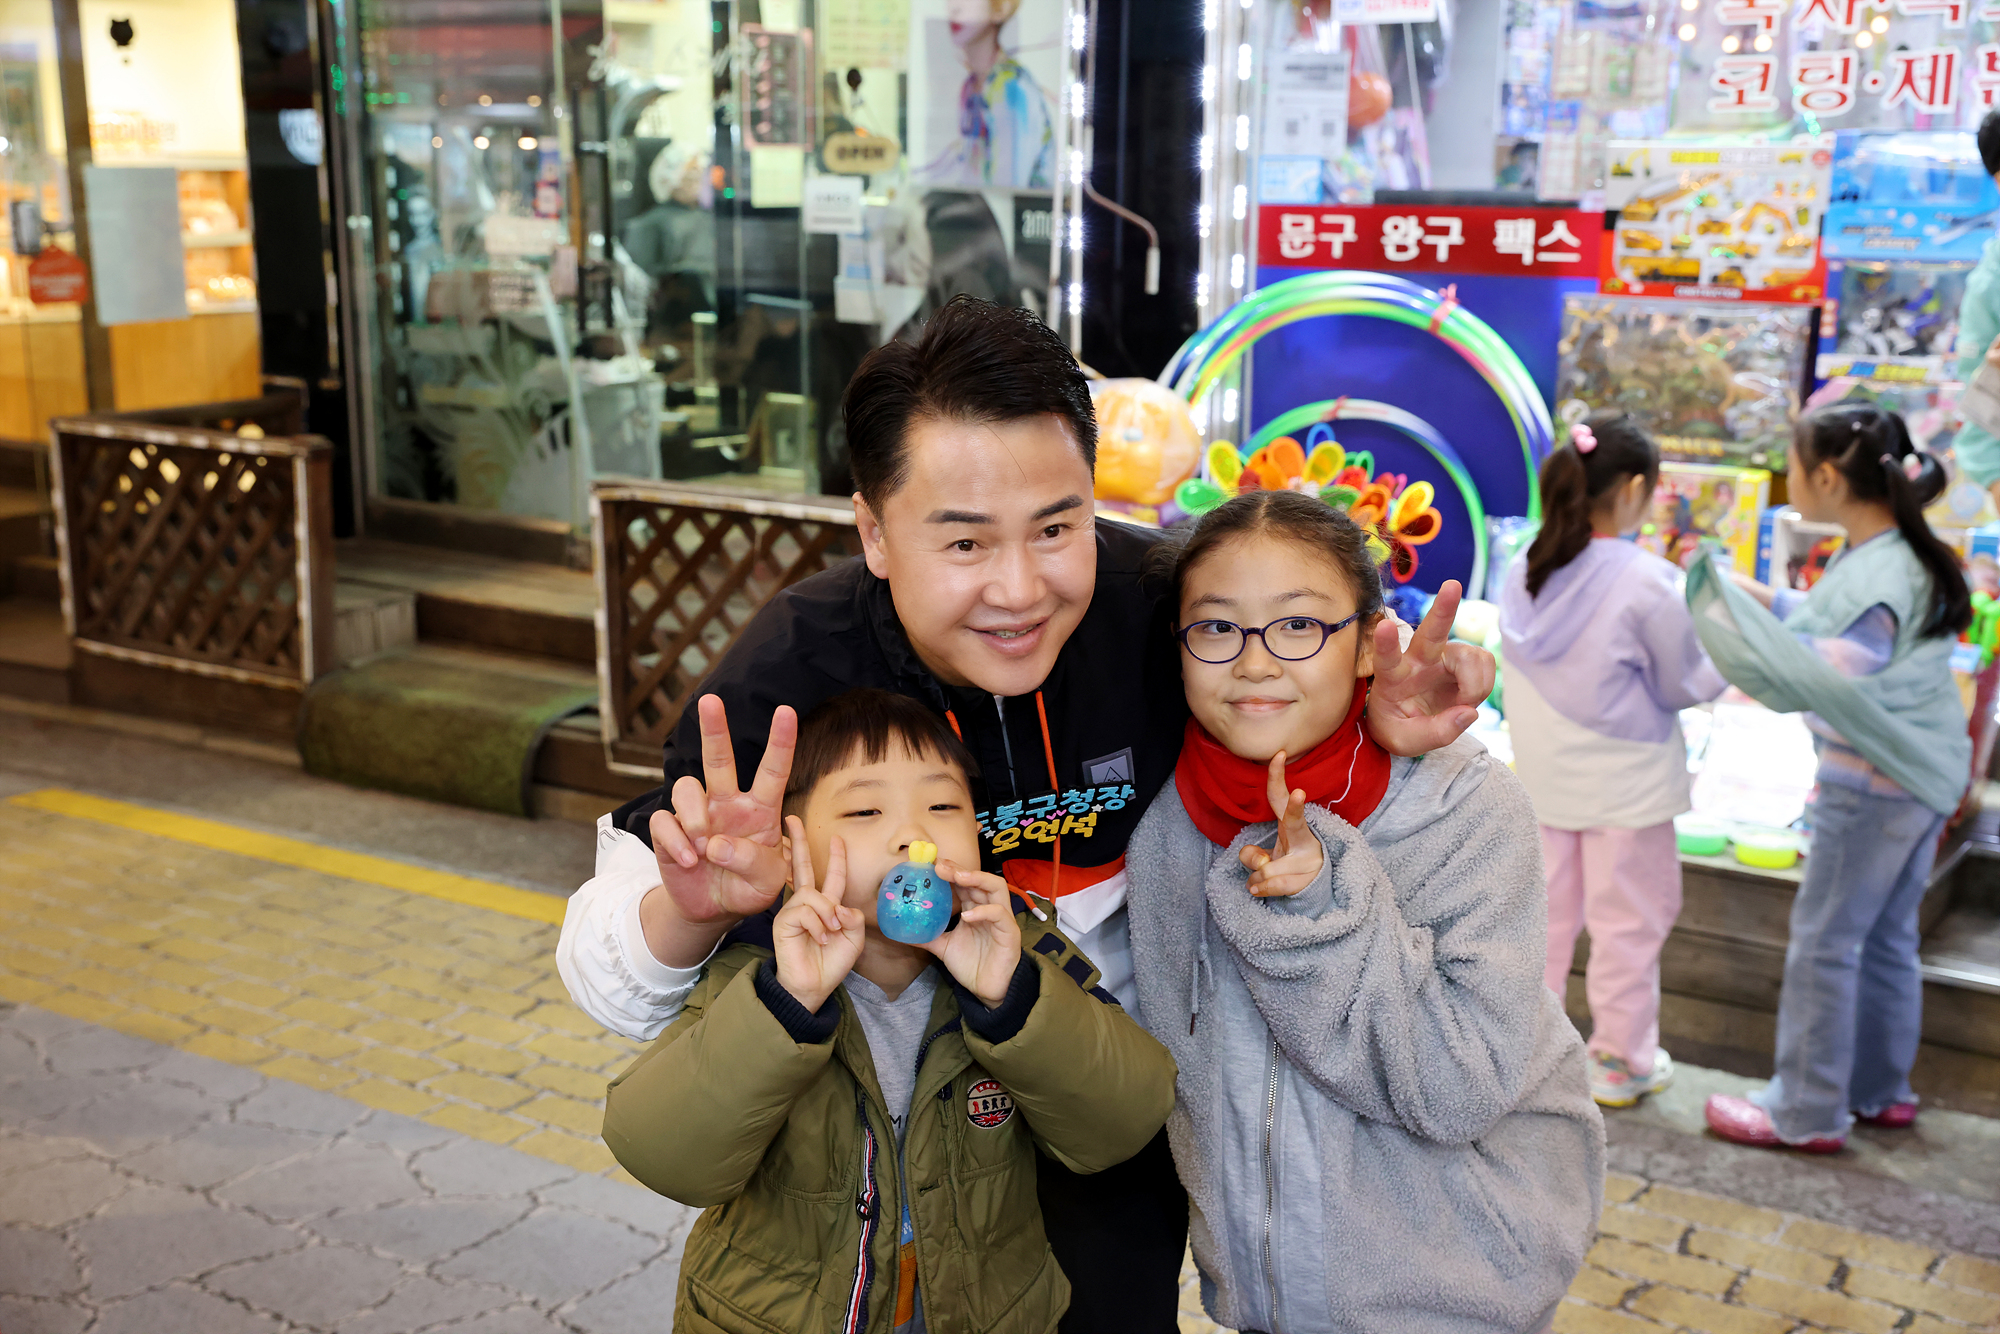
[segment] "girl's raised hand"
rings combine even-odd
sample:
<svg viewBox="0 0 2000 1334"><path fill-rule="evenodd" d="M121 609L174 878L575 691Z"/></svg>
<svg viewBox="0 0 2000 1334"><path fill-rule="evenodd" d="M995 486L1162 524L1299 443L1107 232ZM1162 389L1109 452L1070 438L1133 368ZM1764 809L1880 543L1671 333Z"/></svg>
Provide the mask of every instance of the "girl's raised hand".
<svg viewBox="0 0 2000 1334"><path fill-rule="evenodd" d="M1477 707L1493 691L1496 665L1492 654L1476 646L1451 640L1449 636L1462 591L1457 580L1445 581L1406 649L1401 644L1397 623L1385 616L1376 626L1373 643L1375 677L1366 704L1367 729L1376 742L1393 755L1421 755L1450 744L1477 719Z"/></svg>
<svg viewBox="0 0 2000 1334"><path fill-rule="evenodd" d="M1281 751L1271 761L1266 795L1278 827L1274 848L1268 850L1256 845L1244 846L1239 855L1242 863L1251 873L1248 879L1249 892L1256 897L1290 897L1307 888L1317 878L1325 857L1320 842L1304 818L1305 794L1302 789L1287 790L1285 782L1285 753Z"/></svg>
<svg viewBox="0 0 2000 1334"><path fill-rule="evenodd" d="M864 914L844 904L845 852L843 840L835 836L830 843L827 889L817 890L810 853L801 821L796 816L788 818L793 866L793 895L774 919L772 931L777 976L781 986L810 1011L817 1012L857 963L865 940Z"/></svg>
<svg viewBox="0 0 2000 1334"><path fill-rule="evenodd" d="M1020 930L1010 906L1007 885L1000 877L976 870L961 869L951 862L942 860L936 865L939 876L954 885L960 913L957 926L922 947L935 955L957 981L991 1010L1004 1001L1023 952Z"/></svg>

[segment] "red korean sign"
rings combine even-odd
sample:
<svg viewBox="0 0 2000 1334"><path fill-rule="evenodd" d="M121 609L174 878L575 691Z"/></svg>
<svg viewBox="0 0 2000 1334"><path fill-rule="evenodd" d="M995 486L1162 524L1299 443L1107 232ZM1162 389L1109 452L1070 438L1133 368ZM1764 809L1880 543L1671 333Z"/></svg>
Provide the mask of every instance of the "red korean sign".
<svg viewBox="0 0 2000 1334"><path fill-rule="evenodd" d="M1270 205L1259 208L1259 265L1394 272L1441 272L1503 276L1597 278L1604 216L1598 212L1527 206L1517 208L1412 205Z"/></svg>
<svg viewBox="0 0 2000 1334"><path fill-rule="evenodd" d="M88 293L87 267L76 255L49 245L32 259L28 266L29 299L36 305L82 302Z"/></svg>

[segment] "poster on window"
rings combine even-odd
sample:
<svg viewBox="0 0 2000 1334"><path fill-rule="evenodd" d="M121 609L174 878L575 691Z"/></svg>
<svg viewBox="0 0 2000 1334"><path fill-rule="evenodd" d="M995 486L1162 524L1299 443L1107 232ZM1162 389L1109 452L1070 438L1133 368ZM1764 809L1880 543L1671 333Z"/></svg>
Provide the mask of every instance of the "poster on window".
<svg viewBox="0 0 2000 1334"><path fill-rule="evenodd" d="M1060 0L913 0L910 8L909 159L916 182L929 188L1050 190L1059 175L1055 141L1056 97L1063 86L1062 8Z"/></svg>
<svg viewBox="0 0 2000 1334"><path fill-rule="evenodd" d="M1608 146L1607 209L1620 211L1600 289L1607 293L1699 299L1814 303L1825 295L1824 265L1817 248L1821 217L1828 196L1832 143L1828 137L1777 144L1733 144L1692 141L1614 141Z"/></svg>

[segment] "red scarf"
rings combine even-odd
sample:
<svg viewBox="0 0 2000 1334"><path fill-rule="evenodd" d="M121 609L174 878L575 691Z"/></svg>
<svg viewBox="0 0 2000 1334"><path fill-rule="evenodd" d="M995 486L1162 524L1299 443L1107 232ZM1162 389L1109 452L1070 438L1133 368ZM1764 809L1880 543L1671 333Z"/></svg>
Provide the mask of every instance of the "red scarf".
<svg viewBox="0 0 2000 1334"><path fill-rule="evenodd" d="M1175 785L1188 814L1200 831L1217 846L1227 847L1247 825L1273 821L1268 795L1269 765L1234 755L1191 718L1188 722L1175 772ZM1332 735L1303 755L1288 758L1284 777L1289 789L1304 789L1308 803L1321 806L1357 826L1375 810L1386 792L1391 768L1389 754L1368 735L1362 720L1367 691L1358 689L1349 713Z"/></svg>

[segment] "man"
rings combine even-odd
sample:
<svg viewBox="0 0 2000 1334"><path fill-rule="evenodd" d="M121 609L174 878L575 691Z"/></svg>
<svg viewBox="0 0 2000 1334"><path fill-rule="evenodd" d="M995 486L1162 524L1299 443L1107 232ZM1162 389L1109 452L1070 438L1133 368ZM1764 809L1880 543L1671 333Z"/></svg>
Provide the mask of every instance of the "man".
<svg viewBox="0 0 2000 1334"><path fill-rule="evenodd" d="M1978 265L1969 276L1959 310L1959 331L1957 343L1957 375L1960 383L1969 383L1984 361L2000 370L2000 235L1988 240ZM1953 446L1959 469L1991 493L1996 506L2000 506L2000 438L1967 420L1956 437ZM2000 184L2000 109L1987 111L1977 130L1976 140L1984 170Z"/></svg>
<svg viewBox="0 0 2000 1334"><path fill-rule="evenodd" d="M1165 581L1148 570L1160 534L1093 519L1092 474L1097 433L1086 382L1057 335L1031 313L958 297L933 318L919 341L879 347L859 367L843 399L863 555L785 590L760 612L708 679L695 717L683 717L665 749L670 788L631 803L600 823L599 874L570 901L557 961L577 1003L616 1032L650 1039L676 1014L711 953L737 923L772 906L787 878L778 825L798 713L855 686L877 686L920 698L959 733L979 766L982 859L1016 890L1047 906L1128 1010L1135 1002L1124 902L1124 847L1146 806L1172 773L1186 717ZM1043 1160L1039 1193L1051 1244L1073 1288L1064 1332L1166 1334L1176 1328L1176 1285L1186 1241L1187 1207L1163 1134L1128 1163L1085 1178ZM1421 754L1457 737L1493 684L1491 655L1444 640L1458 595L1449 589L1405 655L1392 626L1378 633L1369 730L1394 753ZM758 762L749 792L737 789L737 760Z"/></svg>

